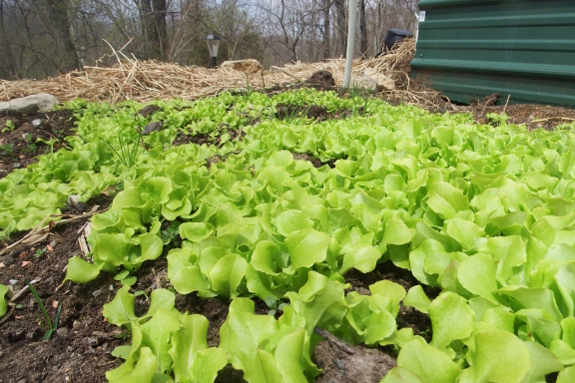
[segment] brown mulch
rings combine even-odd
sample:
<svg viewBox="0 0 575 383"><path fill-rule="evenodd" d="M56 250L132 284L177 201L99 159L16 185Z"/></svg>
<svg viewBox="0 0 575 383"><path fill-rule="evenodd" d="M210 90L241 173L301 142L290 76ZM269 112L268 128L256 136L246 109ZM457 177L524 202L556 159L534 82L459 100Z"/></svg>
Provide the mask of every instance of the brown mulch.
<svg viewBox="0 0 575 383"><path fill-rule="evenodd" d="M39 81L33 80L1 81L0 92L0 102L33 94L48 93L58 98L61 102L81 98L91 101L105 101L113 103L126 100L144 101L175 98L192 99L219 94L224 91L248 88L248 80L250 90L263 90L276 86L283 87L290 84L318 83L324 89L334 86L339 87L343 85L345 66L345 59L341 58L315 63L303 63L299 62L281 67L273 67L263 72L251 73L247 80L244 72L228 68L211 69L193 66L186 67L176 64L151 61L141 61L125 56L119 51L115 56L118 61L114 67L85 67L83 72L74 71L60 76ZM414 55L415 49L415 39L405 39L402 44L397 44L397 48L385 55L365 60L357 59L353 62L352 75L362 76L367 68L396 80L396 90L392 91L398 99L410 97L403 95L406 82L409 82L409 73L405 71ZM308 80L319 71L329 72L332 77L330 81L328 74Z"/></svg>

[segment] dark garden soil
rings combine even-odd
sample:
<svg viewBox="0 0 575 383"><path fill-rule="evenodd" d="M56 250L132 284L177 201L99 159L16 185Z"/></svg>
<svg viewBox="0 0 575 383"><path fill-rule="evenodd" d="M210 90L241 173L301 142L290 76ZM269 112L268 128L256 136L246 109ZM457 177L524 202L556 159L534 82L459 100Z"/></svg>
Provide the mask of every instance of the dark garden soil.
<svg viewBox="0 0 575 383"><path fill-rule="evenodd" d="M348 272L345 276L346 282L351 284L351 289L363 295L370 295L369 286L381 280L389 280L399 284L407 291L412 287L420 284L408 270L397 267L390 261L384 263L378 264L375 270L369 273L365 274L353 269ZM400 310L396 320L398 325L398 329L409 327L413 329L414 335L420 335L429 342L432 336L431 329L431 323L428 315L420 312L412 307L404 307L400 302ZM430 299L436 298L442 289L422 285L423 290ZM386 347L386 351L390 351L394 348Z"/></svg>
<svg viewBox="0 0 575 383"><path fill-rule="evenodd" d="M316 105L305 105L305 106L286 104L281 104L276 106L275 118L282 120L302 118L308 118L313 120L316 122L320 122L335 119L340 119L350 117L355 113L359 115L363 114L363 108L360 108L356 111L348 109L343 109L333 112L329 112L326 108Z"/></svg>
<svg viewBox="0 0 575 383"><path fill-rule="evenodd" d="M23 307L10 310L1 320L0 329L0 382L105 382L105 372L119 365L119 361L109 354L115 347L126 342L126 338L118 328L105 322L102 313L103 305L114 297L115 291L119 288L118 283L106 277L84 285L73 284L69 282L62 284L68 259L73 255L82 254L78 241L78 232L89 219L83 218L70 223L56 226L52 229L52 235L45 240L27 247L18 249L0 258L0 283L10 285L15 293L25 287L25 281L41 280L34 285L51 319L55 318L57 305L62 305L58 328L49 341L41 341L46 331L40 324L38 315L42 315L32 294L28 291L13 302ZM98 212L106 208L112 200L103 196L87 203L64 210L65 214L79 214L90 211L98 205ZM10 241L6 241L0 249L5 248Z"/></svg>
<svg viewBox="0 0 575 383"><path fill-rule="evenodd" d="M221 147L225 144L222 141L222 136L226 133L230 136L229 140L233 141L236 140L241 140L247 134L244 132L239 130L227 129L230 127L226 124L222 124L215 134L207 134L201 133L191 134L187 134L181 131L179 131L173 143L174 146L184 145L187 144L192 143L200 146L205 144L208 145L216 145L217 147Z"/></svg>
<svg viewBox="0 0 575 383"><path fill-rule="evenodd" d="M508 105L504 112L511 118L506 122L517 124L526 124L530 130L539 128L543 128L547 130L551 130L556 127L563 124L575 122L575 110L555 106L532 104L516 104L512 105ZM493 113L502 114L505 106L496 106L486 107L484 112L481 105L474 107L470 107L475 116L476 120L483 123L487 122L485 118L484 113Z"/></svg>
<svg viewBox="0 0 575 383"><path fill-rule="evenodd" d="M331 72L325 70L321 70L312 74L306 82L306 86L312 87L318 90L328 91L329 90L335 90L335 81Z"/></svg>
<svg viewBox="0 0 575 383"><path fill-rule="evenodd" d="M322 162L320 159L313 156L307 153L292 153L294 159L297 160L303 160L311 162L314 167L319 168L325 165L327 165L331 168L335 168L335 161L337 160L331 159L326 162Z"/></svg>
<svg viewBox="0 0 575 383"><path fill-rule="evenodd" d="M67 110L63 110L41 114L23 114L12 111L0 112L0 179L16 168L24 168L29 164L37 162L36 156L51 152L50 146L36 140L41 139L47 141L53 139L57 140L53 147L54 153L67 144L63 138L74 134L74 116L72 112ZM33 122L37 122L38 126L34 126Z"/></svg>

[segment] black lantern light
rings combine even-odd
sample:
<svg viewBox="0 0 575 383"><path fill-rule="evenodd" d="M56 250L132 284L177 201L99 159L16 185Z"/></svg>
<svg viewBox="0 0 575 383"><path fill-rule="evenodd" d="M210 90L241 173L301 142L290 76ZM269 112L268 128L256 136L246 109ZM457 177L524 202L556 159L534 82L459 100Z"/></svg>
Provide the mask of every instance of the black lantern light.
<svg viewBox="0 0 575 383"><path fill-rule="evenodd" d="M219 44L221 37L214 33L209 35L204 39L206 41L211 58L210 68L215 68L216 66L216 60L218 52Z"/></svg>

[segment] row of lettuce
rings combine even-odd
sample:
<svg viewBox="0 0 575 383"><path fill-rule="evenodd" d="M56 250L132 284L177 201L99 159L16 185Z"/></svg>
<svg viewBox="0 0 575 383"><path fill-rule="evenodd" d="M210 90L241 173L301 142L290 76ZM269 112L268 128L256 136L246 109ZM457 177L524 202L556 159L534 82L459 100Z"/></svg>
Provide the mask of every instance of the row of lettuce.
<svg viewBox="0 0 575 383"><path fill-rule="evenodd" d="M190 103L178 101L158 102L162 109L151 118L163 121L164 129L142 138L148 149L140 148L136 126L148 122L135 114L136 103L115 107L77 102L70 106L78 110L78 136L69 139L73 149L42 157L38 164L0 179L0 228L3 234L31 228L63 206L68 196L75 193L87 199L123 182L109 210L92 218L91 261L75 256L69 260L67 279L86 283L104 272L120 275L128 283L130 273L167 251L168 278L176 292L231 300L229 315L220 331L220 346L208 349L206 340L207 318L181 313L174 308L174 293L155 289L147 315L137 318L133 309L134 297L125 286L103 310L108 322L129 328L133 344L114 351L127 362L107 374L110 381L213 382L219 370L228 364L242 371L247 382L309 382L320 373L311 358L320 337L313 330L320 326L349 343L400 347L397 365L382 382L544 382L546 375L559 372L558 382L575 381L575 169L575 134L569 129L529 132L523 125L477 126L468 115L433 115L411 106L394 107L379 101L366 102L363 98L341 99L332 93L304 90L270 97L255 93L245 96L223 95ZM384 261L408 270L424 285L442 288L441 294L431 302L419 285L408 290L384 280L370 286L371 296L348 292L344 274L352 268L368 274ZM355 111L349 118L316 123L296 115L282 121L274 118L276 104L319 105L332 112L344 109ZM397 329L396 319L400 303L430 315L433 336L429 345L409 328ZM172 145L177 134L209 134L218 138L218 145ZM161 229L164 222L178 222L181 245L168 250ZM280 318L253 314L255 297L283 309ZM317 168L294 154L306 153L325 162L336 159L334 169L326 165ZM120 158L132 142L138 153L130 167ZM242 140L232 139L231 131L241 131Z"/></svg>

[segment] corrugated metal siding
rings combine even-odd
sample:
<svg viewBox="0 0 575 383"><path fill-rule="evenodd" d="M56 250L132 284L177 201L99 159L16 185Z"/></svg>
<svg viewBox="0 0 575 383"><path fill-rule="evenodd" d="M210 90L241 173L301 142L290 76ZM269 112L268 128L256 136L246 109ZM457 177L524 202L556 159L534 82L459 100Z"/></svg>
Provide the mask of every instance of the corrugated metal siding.
<svg viewBox="0 0 575 383"><path fill-rule="evenodd" d="M411 64L414 76L428 81L431 87L440 90L454 101L469 103L473 97L479 98L497 91L504 102L509 94L511 102L538 102L575 107L575 0L566 1L548 0L420 0L419 9L425 12L425 21L419 22L419 33L415 57Z"/></svg>

